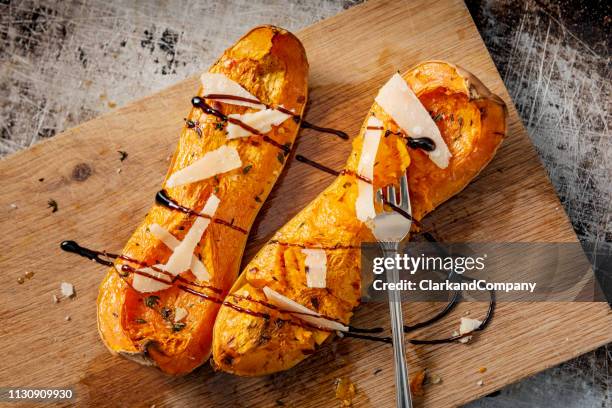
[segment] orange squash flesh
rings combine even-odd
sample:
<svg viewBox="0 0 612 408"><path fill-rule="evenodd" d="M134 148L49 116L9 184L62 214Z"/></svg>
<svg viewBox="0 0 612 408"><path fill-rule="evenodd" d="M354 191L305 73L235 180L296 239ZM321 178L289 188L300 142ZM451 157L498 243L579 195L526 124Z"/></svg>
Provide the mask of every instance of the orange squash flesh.
<svg viewBox="0 0 612 408"><path fill-rule="evenodd" d="M227 306L221 308L214 327L213 348L213 364L217 369L243 376L265 375L291 368L310 355L331 333L284 322L288 319L297 319L243 298L234 298L231 294L246 295L264 301L263 287L267 286L310 309L348 323L361 295L360 243L376 241L367 227L355 217L355 201L358 195L355 176L343 173L311 203L276 233L247 266L226 300L247 309L270 314L269 320L239 312ZM414 218L419 219L463 189L493 157L505 134L506 110L500 98L492 94L472 75L453 65L438 60L421 64L402 75L435 119L452 155L447 169L439 169L422 151L406 148L405 141L394 134L381 139L374 169L374 189L396 183L400 175L407 168ZM331 248L327 250L327 287L323 289L306 287L304 256L299 247L291 244L301 244ZM367 118L358 136L353 143L353 150L344 169L355 171L359 159ZM383 121L384 128L396 132L398 127L375 102L370 112Z"/></svg>
<svg viewBox="0 0 612 408"><path fill-rule="evenodd" d="M134 291L112 267L101 284L97 304L99 334L109 350L148 365L154 365L169 374L186 374L209 359L211 353L212 331L219 305L180 290L176 285L158 292L145 294ZM217 118L194 107L186 118L200 123L201 136L193 129L184 127L166 177L192 163L206 153L226 144L237 148L242 162L242 167L202 181L166 189L171 197L182 205L200 211L213 192L221 200L215 217L230 222L247 231L251 228L256 215L276 181L284 165L282 150L256 136L227 141L224 129L219 129ZM304 49L297 38L285 30L270 26L262 26L252 30L226 51L208 72L222 73L242 86L266 104L281 105L301 116L307 100L308 65ZM212 276L209 284L224 291L216 297L222 299L235 281L248 235L222 224L211 222L195 251ZM193 217L155 204L124 247L122 254L150 265L166 263L172 251L149 232L148 227L156 222L181 241L194 221ZM293 145L300 126L290 118L266 134L281 145ZM226 115L254 111L246 107L207 101ZM184 327L174 325L173 316L177 306L187 310ZM181 276L191 281L198 281L190 271ZM201 88L195 95L204 95ZM133 277L129 276L125 279L130 282Z"/></svg>

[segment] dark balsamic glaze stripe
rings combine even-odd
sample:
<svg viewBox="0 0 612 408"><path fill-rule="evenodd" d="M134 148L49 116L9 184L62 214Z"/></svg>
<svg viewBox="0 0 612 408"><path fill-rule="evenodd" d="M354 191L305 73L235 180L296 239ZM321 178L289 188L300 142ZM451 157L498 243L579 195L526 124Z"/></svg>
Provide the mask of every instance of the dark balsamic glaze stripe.
<svg viewBox="0 0 612 408"><path fill-rule="evenodd" d="M392 134L400 137L406 140L409 147L415 149L420 149L429 152L435 150L436 146L434 141L430 138L427 137L415 138L410 137L401 132L393 132L389 130L385 130L385 136L388 136Z"/></svg>
<svg viewBox="0 0 612 408"><path fill-rule="evenodd" d="M116 254L103 251L98 251L83 247L74 241L70 240L66 240L60 244L60 248L65 251L76 254L94 261L102 265L112 267L116 270L114 262L104 259L105 258L122 260L140 265L143 268L149 268L169 278L168 280L152 275L126 264L121 264L121 271L128 273L132 273L147 277L159 282L170 285L177 281L180 281L191 285L210 290L217 293L222 293L221 289L208 285L195 283L186 279L179 275L175 275L157 267L135 259L122 254Z"/></svg>
<svg viewBox="0 0 612 408"><path fill-rule="evenodd" d="M268 244L276 244L281 246L292 247L296 247L304 249L312 249L335 250L342 250L355 249L359 249L362 247L358 246L344 245L338 244L331 246L312 245L306 244L296 243L292 243L275 240L270 240Z"/></svg>
<svg viewBox="0 0 612 408"><path fill-rule="evenodd" d="M318 132L324 133L333 134L345 140L348 140L349 138L348 134L342 131L336 129L324 127L319 126L311 123L304 120L301 120L301 127L307 129L311 129Z"/></svg>
<svg viewBox="0 0 612 408"><path fill-rule="evenodd" d="M260 132L253 128L234 118L230 118L205 103L202 99L219 100L233 100L262 105L269 109L274 109L291 116L296 123L300 123L300 127L311 129L323 133L333 134L343 139L348 140L349 136L344 132L336 129L318 126L306 121L299 115L281 106L276 106L265 104L258 100L231 95L219 94L209 94L202 97L193 97L192 102L193 106L197 107L203 110L207 113L211 114L235 124L254 134L263 136ZM270 143L272 141L270 140L263 139ZM279 143L276 147L281 148ZM194 99L198 104L194 103ZM283 147L282 149L286 151Z"/></svg>
<svg viewBox="0 0 612 408"><path fill-rule="evenodd" d="M337 176L341 174L351 175L359 178L371 184L370 180L364 177L363 178L359 176L354 172L345 170L339 172L317 162L298 154L295 158L298 161L309 165L328 174ZM423 226L408 213L399 207L391 203L383 196L383 202L390 207L399 214L408 219L412 221L417 227L421 228Z"/></svg>
<svg viewBox="0 0 612 408"><path fill-rule="evenodd" d="M305 156L297 154L295 158L298 161L302 162L327 173L335 176L344 175L349 175L357 178L369 184L372 184L372 181L370 179L363 176L352 170L346 169L341 170L343 171L337 171L330 168L324 165L307 158Z"/></svg>
<svg viewBox="0 0 612 408"><path fill-rule="evenodd" d="M247 230L225 220L210 216L206 214L202 214L190 208L180 205L177 201L170 197L166 190L161 190L156 193L155 199L156 203L167 208L181 212L187 214L209 219L213 222L222 225L240 232L244 234L248 234Z"/></svg>
<svg viewBox="0 0 612 408"><path fill-rule="evenodd" d="M437 339L409 339L408 342L415 345L424 345L441 344L457 342L461 339L472 335L476 332L483 331L490 323L493 317L496 304L496 295L494 290L489 290L490 298L488 309L484 319L480 325L472 331L452 337ZM451 299L443 309L431 318L413 325L405 325L404 328L405 333L430 325L440 320L452 311L459 302L461 298L461 291L456 291ZM422 235L428 242L437 243L438 241L430 232L424 232ZM457 275L460 280L474 280L464 275Z"/></svg>

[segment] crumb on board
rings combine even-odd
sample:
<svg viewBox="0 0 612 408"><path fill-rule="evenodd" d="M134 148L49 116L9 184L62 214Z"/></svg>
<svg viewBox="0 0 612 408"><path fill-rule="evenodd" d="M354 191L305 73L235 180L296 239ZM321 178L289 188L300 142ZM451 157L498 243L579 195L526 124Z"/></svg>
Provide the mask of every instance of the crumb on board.
<svg viewBox="0 0 612 408"><path fill-rule="evenodd" d="M27 271L24 276L26 277L24 278L30 279L34 276L34 272L30 271Z"/></svg>
<svg viewBox="0 0 612 408"><path fill-rule="evenodd" d="M74 297L75 295L75 291L74 287L75 286L70 283L66 282L62 282L60 286L60 290L63 297L70 298Z"/></svg>
<svg viewBox="0 0 612 408"><path fill-rule="evenodd" d="M18 284L23 284L25 281L26 280L22 277L18 277L17 280Z"/></svg>
<svg viewBox="0 0 612 408"><path fill-rule="evenodd" d="M442 380L441 376L437 374L433 374L429 376L429 382L433 384L437 384L441 382Z"/></svg>
<svg viewBox="0 0 612 408"><path fill-rule="evenodd" d="M480 372L478 373L485 373L487 370L487 368L483 366L484 367L480 367L478 371Z"/></svg>
<svg viewBox="0 0 612 408"><path fill-rule="evenodd" d="M479 386L483 386L484 385L484 381L483 380L479 380L476 384Z"/></svg>
<svg viewBox="0 0 612 408"><path fill-rule="evenodd" d="M71 322L71 318L68 314L65 318L65 321L69 322L70 320Z"/></svg>
<svg viewBox="0 0 612 408"><path fill-rule="evenodd" d="M460 342L466 344L472 339L472 335L466 335L475 331L483 323L479 320L465 317L461 317L459 331L459 335L465 336L457 340Z"/></svg>
<svg viewBox="0 0 612 408"><path fill-rule="evenodd" d="M55 294L52 295L53 303L56 304L60 302L60 301L59 297Z"/></svg>

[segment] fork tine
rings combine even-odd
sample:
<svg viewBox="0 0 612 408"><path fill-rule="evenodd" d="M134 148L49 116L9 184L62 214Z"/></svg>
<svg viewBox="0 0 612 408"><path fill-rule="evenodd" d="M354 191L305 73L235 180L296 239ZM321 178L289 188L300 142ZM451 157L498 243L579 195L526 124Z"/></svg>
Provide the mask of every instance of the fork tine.
<svg viewBox="0 0 612 408"><path fill-rule="evenodd" d="M394 205L400 205L397 203L397 199L395 187L396 186L390 185L386 187L386 197L388 202Z"/></svg>
<svg viewBox="0 0 612 408"><path fill-rule="evenodd" d="M405 172L400 179L400 206L405 210L411 214L411 206L410 202L407 175Z"/></svg>
<svg viewBox="0 0 612 408"><path fill-rule="evenodd" d="M376 204L381 205L383 202L383 194L382 189L378 189L375 194L375 202Z"/></svg>

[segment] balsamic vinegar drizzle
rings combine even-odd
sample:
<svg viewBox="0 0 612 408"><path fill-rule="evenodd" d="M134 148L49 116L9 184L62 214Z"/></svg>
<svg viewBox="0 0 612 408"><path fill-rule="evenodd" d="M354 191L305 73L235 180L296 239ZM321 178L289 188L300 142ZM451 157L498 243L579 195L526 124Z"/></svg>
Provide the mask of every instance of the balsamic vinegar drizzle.
<svg viewBox="0 0 612 408"><path fill-rule="evenodd" d="M425 151L431 152L431 151L435 150L436 146L434 141L430 138L426 137L415 138L407 136L401 132L393 132L389 130L385 130L385 137L386 137L392 134L396 135L406 140L409 147L415 149L421 149Z"/></svg>
<svg viewBox="0 0 612 408"><path fill-rule="evenodd" d="M302 119L301 122L301 127L305 129L311 129L318 132L324 133L333 134L345 140L348 140L349 138L348 134L342 131L336 129L324 127L321 127L306 121Z"/></svg>
<svg viewBox="0 0 612 408"><path fill-rule="evenodd" d="M368 179L360 176L354 172L349 170L337 171L317 162L307 158L302 155L298 154L294 157L298 161L309 165L317 169L327 173L331 175L337 176L341 174L345 174L352 175L365 181L371 184L371 181ZM408 219L412 221L419 229L422 225L408 213L399 207L391 203L383 196L383 202L390 207L399 214Z"/></svg>
<svg viewBox="0 0 612 408"><path fill-rule="evenodd" d="M221 289L208 285L195 283L186 279L179 275L174 275L169 272L152 265L149 265L144 262L135 259L122 254L116 254L103 251L94 250L80 246L77 242L71 240L61 241L60 248L65 251L76 254L94 261L97 263L105 266L114 267L115 263L105 258L114 259L118 259L138 264L142 267L147 267L171 279L169 281L158 277L137 269L127 264L121 264L121 272L138 274L165 284L172 284L176 281L181 281L188 284L213 291L217 293L222 293ZM126 277L120 274L122 278ZM118 273L117 269L114 268Z"/></svg>
<svg viewBox="0 0 612 408"><path fill-rule="evenodd" d="M248 234L248 231L243 228L239 227L228 221L200 213L190 208L182 206L175 200L169 196L167 191L162 189L156 193L155 199L156 203L167 208L188 214L197 216L209 219L213 222L223 225L229 228L231 228L244 234Z"/></svg>
<svg viewBox="0 0 612 408"><path fill-rule="evenodd" d="M197 107L203 110L207 113L218 117L225 121L228 120L227 116L206 104L202 99L219 100L233 100L262 105L269 109L274 109L291 116L296 123L300 123L301 128L310 129L323 133L333 134L343 139L348 140L349 138L348 134L340 130L319 126L306 121L299 115L281 106L275 106L264 104L258 100L254 99L246 98L240 96L220 94L209 94L202 97L197 97L192 98L192 103L194 107ZM257 135L262 135L260 132L253 128L236 119L229 118L230 122L242 127L246 130Z"/></svg>

